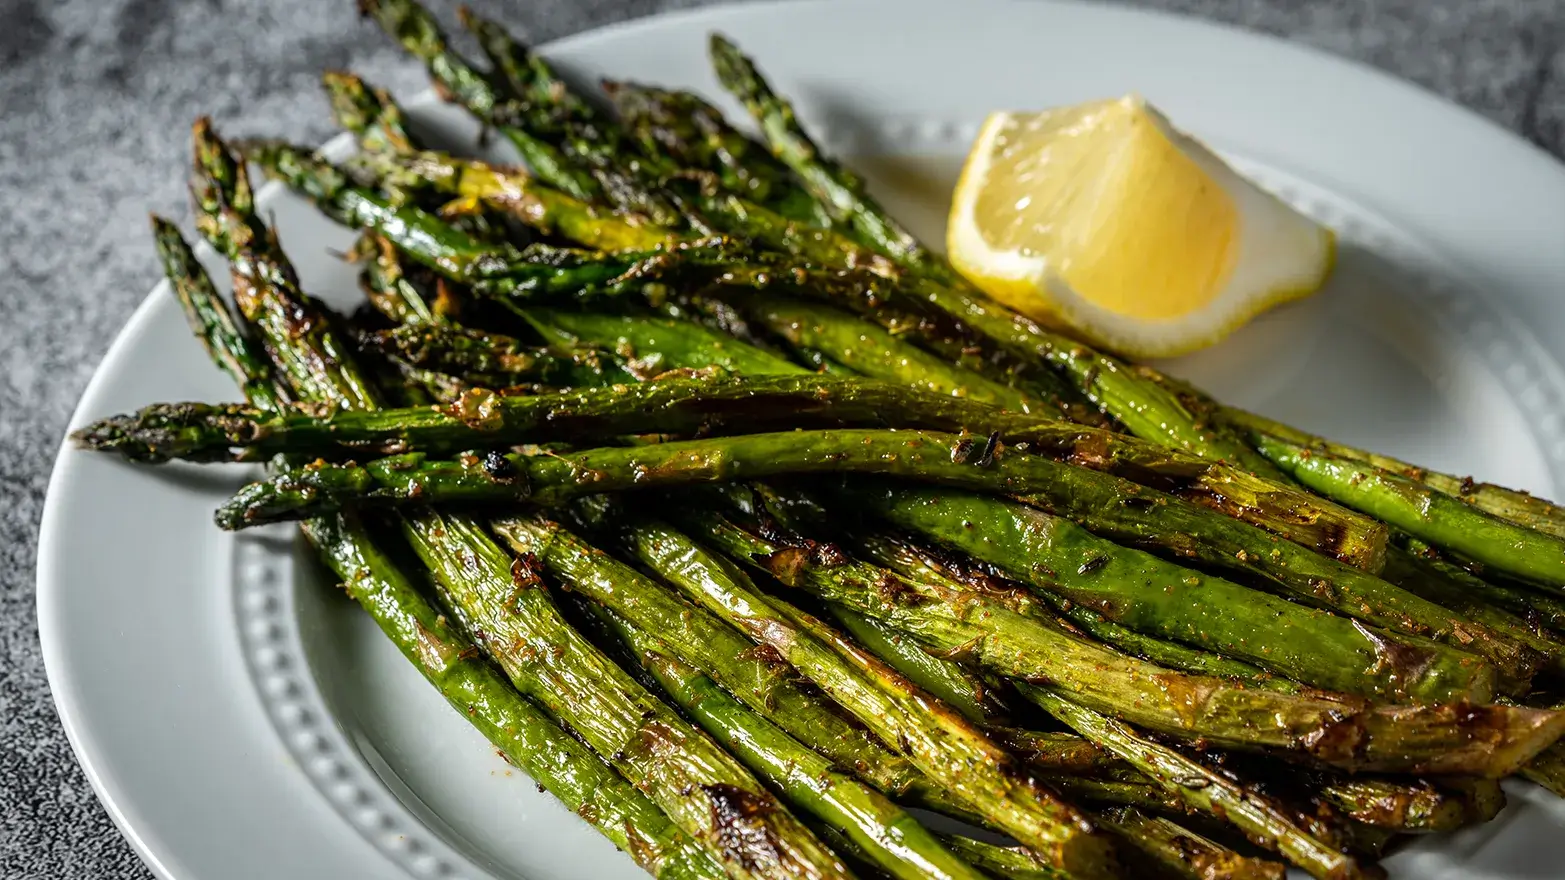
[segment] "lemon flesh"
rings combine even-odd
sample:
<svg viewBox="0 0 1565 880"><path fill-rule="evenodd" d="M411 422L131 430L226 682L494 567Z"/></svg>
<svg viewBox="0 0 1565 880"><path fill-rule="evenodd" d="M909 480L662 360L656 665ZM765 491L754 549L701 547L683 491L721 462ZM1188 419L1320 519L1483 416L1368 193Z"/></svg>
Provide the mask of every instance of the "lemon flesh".
<svg viewBox="0 0 1565 880"><path fill-rule="evenodd" d="M1214 343L1266 308L1316 291L1328 276L1334 257L1334 235L1233 171L1206 147L1173 128L1162 114L1135 95L1033 114L994 113L986 122L967 161L953 200L947 243L953 264L982 290L1033 318L1069 325L1090 340L1132 356L1153 357L1186 353Z"/></svg>

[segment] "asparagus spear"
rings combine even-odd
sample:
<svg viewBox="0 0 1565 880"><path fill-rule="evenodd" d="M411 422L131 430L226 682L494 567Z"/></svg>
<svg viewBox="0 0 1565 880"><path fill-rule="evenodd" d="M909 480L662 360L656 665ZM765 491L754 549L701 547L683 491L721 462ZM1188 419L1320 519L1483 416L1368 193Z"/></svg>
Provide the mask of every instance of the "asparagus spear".
<svg viewBox="0 0 1565 880"><path fill-rule="evenodd" d="M1167 818L1150 816L1130 807L1117 807L1098 813L1098 821L1143 853L1153 870L1164 869L1171 865L1180 866L1177 875L1185 880L1240 880L1245 877L1255 880L1284 880L1285 868L1282 864L1259 858L1244 856L1178 825Z"/></svg>
<svg viewBox="0 0 1565 880"><path fill-rule="evenodd" d="M1280 678L1250 664L1178 643L1148 636L1114 622L1088 607L1051 594L1039 593L1040 597L1052 604L1054 612L1091 637L1133 655L1179 671L1231 679L1259 687L1287 693L1300 691L1301 687L1288 679ZM970 566L962 566L948 554L940 555L931 550L885 534L861 532L855 536L854 545L870 561L887 568L903 577L941 583L958 590L970 589L1021 594L1026 588Z"/></svg>
<svg viewBox="0 0 1565 880"><path fill-rule="evenodd" d="M986 875L1003 880L1069 880L1069 876L1040 858L1025 848L1014 846L1002 846L959 835L943 835L943 840L949 849L984 871Z"/></svg>
<svg viewBox="0 0 1565 880"><path fill-rule="evenodd" d="M939 699L976 725L989 725L1005 722L1008 712L992 695L993 690L978 677L950 661L930 655L905 635L847 608L831 607L828 612L842 627L845 632L915 685ZM1013 745L1015 740L1007 740L1006 745Z"/></svg>
<svg viewBox="0 0 1565 880"><path fill-rule="evenodd" d="M1565 539L1492 516L1451 496L1400 475L1316 449L1298 446L1264 434L1251 436L1258 449L1304 485L1339 502L1372 515L1405 532L1480 563L1486 568L1557 590L1565 590Z"/></svg>
<svg viewBox="0 0 1565 880"><path fill-rule="evenodd" d="M670 818L703 845L736 877L836 877L847 872L754 778L708 737L692 727L588 643L564 621L527 558L512 559L487 538L481 526L468 519L430 512L404 532L458 617L517 687L567 723L594 749L663 808ZM466 541L472 552L458 555L449 548Z"/></svg>
<svg viewBox="0 0 1565 880"><path fill-rule="evenodd" d="M1565 539L1565 508L1523 492L1484 482L1431 470L1387 456L1337 443L1295 429L1263 416L1208 401L1202 401L1210 406L1215 417L1248 434L1270 436L1295 446L1322 450L1330 455L1359 462L1370 467L1400 475L1435 490L1458 498L1487 513L1518 525Z"/></svg>
<svg viewBox="0 0 1565 880"><path fill-rule="evenodd" d="M1425 833L1451 831L1472 824L1488 821L1505 801L1494 780L1476 780L1463 791L1442 790L1429 782L1412 783L1373 778L1348 778L1319 787L1321 799L1344 815L1363 823L1404 833ZM1447 785L1465 785L1452 779Z"/></svg>
<svg viewBox="0 0 1565 880"><path fill-rule="evenodd" d="M1565 713L1506 706L1368 706L1359 700L1326 694L1287 694L1237 686L1219 679L1185 675L1110 651L1011 609L1008 597L929 590L917 581L899 580L895 591L854 578L832 578L802 553L784 553L779 559L757 559L822 598L882 620L918 638L928 648L1010 677L1050 682L1082 704L1159 733L1196 738L1217 746L1273 749L1310 756L1326 764L1353 770L1475 774L1495 778L1508 774L1565 731ZM742 528L709 523L714 529L705 533L732 555L766 552L768 543Z"/></svg>
<svg viewBox="0 0 1565 880"><path fill-rule="evenodd" d="M723 871L653 804L511 688L421 596L379 550L357 518L340 516L312 520L304 525L305 534L325 562L342 579L347 590L441 693L515 762L655 876L671 878L717 878ZM214 243L239 248L233 232L242 229L262 232L260 241L273 242L242 197L249 192L244 172L205 125L197 125L197 173L198 209L210 212L202 229ZM225 321L215 320L203 324L210 349L232 348L246 388L258 387L267 377L261 355ZM334 342L325 332L271 336L271 352L279 361L315 363L341 370L318 346ZM210 285L184 273L200 270L190 260L170 259L166 267L181 274L174 283L202 314L227 314ZM272 308L289 308L303 325L323 320L294 289L280 285L264 294ZM302 382L312 399L349 399L359 387L329 375L318 382ZM292 278L291 268L274 244L272 250L247 266L263 265L271 271L262 277ZM172 226L158 226L161 252L178 258L189 254L181 239L176 247ZM251 399L260 406L281 398L281 382L275 391ZM262 324L263 333L276 326Z"/></svg>
<svg viewBox="0 0 1565 880"><path fill-rule="evenodd" d="M819 350L832 360L861 374L915 388L992 404L1017 412L1059 413L1058 407L948 363L878 328L827 307L801 300L748 290L723 298L751 320L757 321L794 346Z"/></svg>
<svg viewBox="0 0 1565 880"><path fill-rule="evenodd" d="M614 120L600 113L554 74L547 63L509 35L503 28L463 7L460 11L462 23L478 40L495 73L522 99L507 105L504 123L559 146L571 162L593 174L607 200L622 209L639 213L663 225L691 225L706 233L703 223L660 189L661 178L675 170L660 154L640 155L627 148L625 135Z"/></svg>
<svg viewBox="0 0 1565 880"><path fill-rule="evenodd" d="M1300 544L1368 566L1383 552L1384 529L1343 510L1310 501L1310 495L1258 481L1236 469L1111 433L999 409L968 400L848 377L774 375L807 372L794 364L687 323L634 316L608 316L533 307L523 312L550 341L612 350L629 360L638 376L676 367L720 366L744 375L652 383L623 391L579 390L568 395L506 400L499 404L501 419L481 422L429 410L368 415L340 414L327 421L252 419L239 412L176 406L150 407L138 416L114 419L80 432L84 443L143 459L183 457L199 460L263 457L280 448L327 455L347 447L358 451L415 448L437 453L537 440L544 428L582 420L582 427L557 436L578 440L602 439L626 433L722 433L798 427L918 427L948 431L999 432L1007 443L1071 463L1166 488L1185 498L1292 538ZM1301 577L1334 583L1347 575L1338 569L1303 569ZM1270 552L1249 548L1255 566L1272 566ZM244 450L230 450L243 435L254 435ZM1288 569L1277 565L1262 572L1284 578ZM1237 558L1235 546L1222 551Z"/></svg>
<svg viewBox="0 0 1565 880"><path fill-rule="evenodd" d="M259 164L268 176L281 180L309 199L330 218L348 227L374 230L386 235L410 258L456 281L469 282L503 278L510 270L525 261L521 251L504 244L481 241L420 208L357 185L342 170L306 150L276 141L252 141L244 144L245 157ZM612 278L605 270L594 270L592 274Z"/></svg>
<svg viewBox="0 0 1565 880"><path fill-rule="evenodd" d="M918 766L953 797L1057 866L1078 877L1112 876L1112 850L1080 812L1053 796L996 744L953 712L917 689L884 664L786 603L762 595L739 570L670 529L650 525L639 528L633 538L638 555L709 608L780 654L885 741L898 744Z"/></svg>
<svg viewBox="0 0 1565 880"><path fill-rule="evenodd" d="M468 210L479 201L512 215L517 220L545 234L554 234L600 250L621 250L650 248L682 239L686 236L634 215L617 215L545 184L521 169L495 166L478 160L455 157L439 152L419 151L401 154L371 154L354 157L352 167L378 179L386 188L443 193L456 199L445 210Z"/></svg>
<svg viewBox="0 0 1565 880"><path fill-rule="evenodd" d="M1393 547L1388 551L1387 563L1382 575L1387 581L1449 609L1476 623L1502 633L1533 650L1547 660L1547 668L1557 675L1565 671L1565 641L1519 616L1495 606L1509 604L1511 590L1496 587L1455 566L1444 565L1435 559L1422 558L1401 548ZM1526 615L1529 609L1523 604L1520 615Z"/></svg>
<svg viewBox="0 0 1565 880"><path fill-rule="evenodd" d="M392 244L381 236L371 234L360 239L354 254L362 263L360 286L371 306L394 323L433 325L441 319L442 300L449 308L449 298L442 298L437 290L432 291L409 275L399 253Z"/></svg>
<svg viewBox="0 0 1565 880"><path fill-rule="evenodd" d="M233 272L235 302L245 319L260 328L264 347L293 392L301 398L313 397L321 381L334 381L343 387L349 406L371 406L378 400L372 390L343 366L350 353L337 343L322 313L308 307L292 268L272 235L255 219L253 197L245 171L212 132L209 119L201 118L193 128L196 156L190 191L198 209L197 226L210 243L229 259ZM301 337L299 345L282 345L279 340Z"/></svg>
<svg viewBox="0 0 1565 880"><path fill-rule="evenodd" d="M673 651L654 636L606 610L604 617L673 701L711 735L802 810L846 834L881 869L895 877L919 880L926 878L960 878L978 880L978 873L943 847L935 836L883 795L834 767L832 763L737 701L694 668L673 656Z"/></svg>
<svg viewBox="0 0 1565 880"><path fill-rule="evenodd" d="M448 47L445 37L434 18L413 0L358 0L361 12L372 19L402 47L425 64L438 89L449 99L459 102L482 121L497 128L516 148L533 172L553 186L576 198L589 201L602 195L601 187L591 175L573 165L557 147L510 123L519 110L508 96L500 92L466 61Z"/></svg>
<svg viewBox="0 0 1565 880"><path fill-rule="evenodd" d="M1283 880L1284 865L1261 859L1241 856L1227 848L1187 830L1167 819L1150 817L1130 807L1116 807L1096 814L1098 822L1132 847L1128 852L1122 848L1127 857L1135 856L1129 866L1141 876L1185 878L1189 880ZM1043 864L1023 848L997 845L957 835L945 837L948 847L1000 880L1067 880L1059 872Z"/></svg>
<svg viewBox="0 0 1565 880"><path fill-rule="evenodd" d="M532 307L525 309L522 315L546 338L555 343L577 344L610 350L627 359L627 368L641 377L653 377L670 370L690 369L727 371L744 376L800 375L798 383L810 377L809 371L774 354L695 324L673 319L636 315L609 315ZM574 393L602 400L644 398L651 387L671 388L665 383L682 381L673 379L611 392L581 390ZM689 380L702 385L716 377L708 375ZM746 419L759 414L747 412Z"/></svg>
<svg viewBox="0 0 1565 880"><path fill-rule="evenodd" d="M835 222L851 226L858 234L898 262L904 262L925 271L935 260L915 238L875 205L868 205L864 182L850 171L825 157L795 120L792 107L773 92L750 61L720 34L713 34L710 41L712 61L721 84L743 102L759 124L773 154L798 176L822 204Z"/></svg>
<svg viewBox="0 0 1565 880"><path fill-rule="evenodd" d="M1565 744L1555 744L1542 752L1520 770L1520 776L1545 788L1558 796L1565 797Z"/></svg>
<svg viewBox="0 0 1565 880"><path fill-rule="evenodd" d="M1201 810L1218 816L1240 828L1254 843L1277 852L1313 876L1325 880L1379 876L1375 870L1365 869L1314 830L1305 827L1285 808L1170 748L1161 746L1140 735L1129 726L1071 701L1053 688L1023 684L1018 686L1024 695L1080 733L1108 749Z"/></svg>
<svg viewBox="0 0 1565 880"><path fill-rule="evenodd" d="M628 372L619 358L607 352L581 347L538 348L525 346L512 337L448 325L405 325L388 330L363 334L359 342L368 348L399 357L412 364L457 376L471 384L492 388L534 384L549 386L601 385L636 382L635 376Z"/></svg>
<svg viewBox="0 0 1565 880"><path fill-rule="evenodd" d="M477 39L481 50L489 62L494 75L503 80L511 92L532 107L552 111L559 124L570 122L613 127L613 122L556 75L548 63L510 35L502 26L478 15L469 6L458 7L459 22Z"/></svg>
<svg viewBox="0 0 1565 880"><path fill-rule="evenodd" d="M1431 642L1364 629L1361 625L1191 571L1094 536L1074 524L1038 511L985 498L910 490L891 501L870 501L904 525L936 530L949 523L940 540L974 543L1006 541L1008 549L1027 545L1030 572L1023 572L1042 588L1106 612L1131 629L1207 647L1324 688L1425 699L1488 699L1493 685L1493 669L1471 655ZM523 500L547 505L588 493L794 473L859 471L902 475L943 484L1004 491L1070 493L1080 477L1096 474L1028 456L1008 456L983 468L950 459L962 441L955 436L921 432L823 431L751 435L627 448L614 447L542 456L492 454L434 462L415 452L352 465L317 462L245 488L217 515L220 526L236 528L330 511L343 505L502 501ZM965 511L953 516L944 508L919 521L920 512L942 505L984 505L989 521L977 521ZM1058 573L1038 580L1039 567ZM1253 621L1263 617L1268 623L1259 633Z"/></svg>
<svg viewBox="0 0 1565 880"><path fill-rule="evenodd" d="M397 518L397 526L433 575L441 596L513 682L571 728L665 811L668 817L735 877L837 877L847 873L843 865L771 797L737 762L640 687L571 629L524 564L515 566L475 520L427 510ZM316 386L321 399L344 399L360 380L350 359L336 362L341 379L330 378ZM300 319L309 319L308 302L291 303ZM227 156L224 147L212 137L211 153ZM329 328L315 338L332 344ZM375 407L371 397L359 405Z"/></svg>
<svg viewBox="0 0 1565 880"><path fill-rule="evenodd" d="M362 149L372 152L410 153L420 148L406 127L405 118L400 108L385 90L369 86L359 77L349 72L327 71L321 77L322 86L327 95L333 117L341 126L356 136Z"/></svg>
<svg viewBox="0 0 1565 880"><path fill-rule="evenodd" d="M242 332L221 300L211 280L174 224L166 219L154 215L151 219L156 248L173 292L183 308L193 333L202 341L213 361L239 385L245 399L257 409L266 412L284 411L292 397L288 388L279 382L264 354L256 350L257 345Z"/></svg>
<svg viewBox="0 0 1565 880"><path fill-rule="evenodd" d="M1403 535L1397 538L1398 546L1410 555L1423 574L1429 574L1456 585L1468 596L1477 598L1484 603L1506 609L1525 620L1531 628L1557 640L1565 629L1565 598L1528 588L1518 584L1480 578L1467 568L1457 564L1428 543Z"/></svg>
<svg viewBox="0 0 1565 880"><path fill-rule="evenodd" d="M669 155L680 167L701 170L717 175L727 190L773 210L786 219L821 227L830 226L831 218L816 200L793 182L790 170L770 155L765 147L730 126L719 111L692 93L671 91L620 81L605 81L603 87L634 135L641 141L643 153Z"/></svg>

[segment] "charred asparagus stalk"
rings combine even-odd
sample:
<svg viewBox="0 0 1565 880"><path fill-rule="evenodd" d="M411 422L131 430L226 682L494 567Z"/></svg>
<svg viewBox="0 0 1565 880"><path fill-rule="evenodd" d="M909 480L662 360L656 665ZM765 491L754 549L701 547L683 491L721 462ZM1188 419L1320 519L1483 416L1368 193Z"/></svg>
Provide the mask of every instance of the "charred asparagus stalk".
<svg viewBox="0 0 1565 880"><path fill-rule="evenodd" d="M362 335L360 344L386 354L397 356L414 365L453 375L472 385L491 388L504 388L517 385L568 386L595 386L636 382L636 377L626 370L621 360L610 353L581 347L538 348L526 346L512 337L448 325L407 325Z"/></svg>
<svg viewBox="0 0 1565 880"><path fill-rule="evenodd" d="M1015 412L1059 415L1059 409L1046 400L1036 398L945 361L910 344L894 338L890 333L824 306L785 296L767 295L748 290L724 298L749 319L754 320L794 346L817 350L857 373L901 385L990 404Z"/></svg>
<svg viewBox="0 0 1565 880"><path fill-rule="evenodd" d="M653 804L505 682L390 563L357 518L337 516L306 522L305 535L352 595L431 683L514 761L571 808L588 817L618 847L638 843L633 856L648 872L664 878L718 878L725 873ZM292 282L292 269L274 243L265 254L249 254L243 249L253 240L233 235L240 231L261 232L260 242L275 242L250 209L246 176L205 124L197 124L197 208L206 212L203 230L215 246L225 246L252 271L262 265L271 270L254 277L236 272L236 281L260 286L271 281ZM297 375L312 400L351 400L362 393L358 384L340 379L342 364L329 356L337 349L322 316L288 283L279 283L271 290L246 289L253 306L288 310L306 326L315 326L318 332L276 335L274 323L259 324L263 333L270 332L268 353L280 364L314 363L331 371L321 376ZM208 283L187 274L196 267L182 241L175 243L171 226L159 225L159 242L176 285L202 315L227 314ZM246 387L258 387L267 377L261 354L231 330L232 321L203 321L210 349L233 350ZM258 404L283 397L280 387L251 400Z"/></svg>
<svg viewBox="0 0 1565 880"><path fill-rule="evenodd" d="M1255 844L1274 850L1319 880L1342 880L1346 878L1378 877L1380 872L1360 865L1335 842L1321 837L1319 830L1305 827L1288 810L1173 749L1159 745L1142 736L1128 726L1075 703L1051 688L1020 684L1023 694L1089 739L1110 750L1199 809L1219 816L1244 831Z"/></svg>
<svg viewBox="0 0 1565 880"><path fill-rule="evenodd" d="M1304 485L1343 504L1365 512L1401 530L1499 572L1558 591L1565 591L1565 539L1493 516L1452 496L1401 475L1314 448L1302 447L1264 434L1251 436L1259 450Z"/></svg>
<svg viewBox="0 0 1565 880"><path fill-rule="evenodd" d="M403 531L463 624L518 688L565 722L628 779L644 790L677 824L699 842L736 877L837 877L848 870L733 758L622 671L565 622L527 558L513 559L492 542L475 521L430 511ZM472 549L463 555L450 550L464 543Z"/></svg>
<svg viewBox="0 0 1565 880"><path fill-rule="evenodd" d="M1150 816L1131 807L1117 807L1098 813L1098 821L1141 852L1154 871L1176 865L1177 875L1185 880L1283 880L1286 869L1282 864L1259 858L1245 856L1191 831L1164 817Z"/></svg>
<svg viewBox="0 0 1565 880"><path fill-rule="evenodd" d="M498 129L517 149L534 173L555 187L578 199L591 200L602 195L601 187L593 177L571 163L557 147L512 123L520 111L509 96L497 90L492 83L449 47L435 19L413 0L360 0L360 9L407 51L425 64L440 91L450 99L459 102L482 121Z"/></svg>
<svg viewBox="0 0 1565 880"><path fill-rule="evenodd" d="M1008 754L951 710L924 694L882 663L843 640L827 644L819 638L824 629L805 625L774 600L762 595L741 571L672 529L648 522L636 526L629 536L635 555L680 589L761 644L769 646L886 742L897 744L919 768L952 797L1063 869L1082 877L1113 876L1113 859L1108 845L1079 812L1047 791Z"/></svg>
<svg viewBox="0 0 1565 880"><path fill-rule="evenodd" d="M602 85L631 131L641 143L643 153L669 155L680 168L701 170L716 175L726 190L770 209L786 219L821 227L830 226L831 218L813 197L793 182L790 170L771 156L765 147L731 127L718 110L690 92L675 92L623 81L607 81Z"/></svg>
<svg viewBox="0 0 1565 880"><path fill-rule="evenodd" d="M677 367L721 366L742 376L658 382L622 391L581 389L567 395L505 400L497 404L501 419L480 421L426 409L373 415L339 414L326 421L249 419L241 411L154 406L133 417L112 419L77 433L84 444L141 459L250 460L284 448L311 454L418 449L435 454L545 439L599 440L625 433L727 433L793 427L914 427L988 435L997 431L1005 443L1085 467L1167 488L1181 497L1286 536L1300 544L1365 567L1378 566L1385 542L1384 528L1298 492L1260 481L1236 469L1116 434L983 405L973 401L849 377L814 376L784 360L692 325L663 319L528 308L525 313L551 341L584 344L626 356L639 375ZM1301 570L1294 583L1352 577L1339 568ZM582 428L547 434L543 426L578 423ZM1278 566L1262 571L1280 579L1288 569ZM1237 559L1237 547L1224 545L1220 553ZM1293 557L1294 564L1306 564L1310 556ZM1271 566L1267 553L1254 564Z"/></svg>
<svg viewBox="0 0 1565 880"><path fill-rule="evenodd" d="M1269 436L1298 447L1321 450L1338 458L1352 460L1379 470L1399 475L1466 502L1486 513L1521 526L1565 539L1565 508L1524 492L1472 479L1434 471L1387 456L1330 441L1298 430L1259 415L1203 400L1210 407L1214 416L1251 436Z"/></svg>
<svg viewBox="0 0 1565 880"><path fill-rule="evenodd" d="M877 791L836 769L833 764L724 692L715 682L673 656L674 652L655 637L609 611L603 612L610 625L631 649L644 669L658 682L673 701L710 734L798 807L846 834L875 865L895 877L916 880L943 878L979 880L980 874L945 848L931 832Z"/></svg>
<svg viewBox="0 0 1565 880"><path fill-rule="evenodd" d="M1273 749L1308 756L1343 769L1427 773L1469 773L1497 779L1512 772L1565 731L1565 713L1506 706L1370 706L1361 701L1328 694L1287 694L1238 686L1219 679L1185 675L1110 651L1012 609L1010 597L932 589L918 581L899 579L889 591L882 582L838 575L835 556L816 561L808 550L780 545L707 512L693 511L687 516L702 517L703 534L736 559L749 560L825 600L842 604L915 636L927 647L1006 676L1049 683L1081 704L1159 733L1202 740L1216 746Z"/></svg>
<svg viewBox="0 0 1565 880"><path fill-rule="evenodd" d="M904 634L846 608L832 607L829 612L847 634L914 684L959 712L968 720L979 725L1002 723L1006 720L1006 709L993 697L993 690L977 676L950 661L931 655ZM1008 739L1005 745L1014 746L1017 741Z"/></svg>
<svg viewBox="0 0 1565 880"><path fill-rule="evenodd" d="M690 225L702 233L710 232L700 218L662 189L661 180L675 170L661 155L636 153L617 123L572 90L568 83L554 75L549 65L498 25L465 8L460 11L463 25L476 36L495 73L521 99L507 104L503 124L559 147L570 163L594 176L605 199L619 209L641 215L666 226Z"/></svg>
<svg viewBox="0 0 1565 880"><path fill-rule="evenodd" d="M168 281L185 314L193 332L203 343L214 362L237 383L246 401L259 411L276 413L286 410L292 392L277 377L257 342L242 332L219 296L211 280L174 224L168 220L154 215L152 222L155 244Z"/></svg>

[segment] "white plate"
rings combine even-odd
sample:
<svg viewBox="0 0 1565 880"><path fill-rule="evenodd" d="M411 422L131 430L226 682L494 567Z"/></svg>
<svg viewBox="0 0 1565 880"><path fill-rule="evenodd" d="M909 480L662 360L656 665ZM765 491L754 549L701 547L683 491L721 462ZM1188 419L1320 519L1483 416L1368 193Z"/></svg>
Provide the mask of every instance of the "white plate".
<svg viewBox="0 0 1565 880"><path fill-rule="evenodd" d="M833 2L710 9L624 25L557 43L546 52L572 74L629 78L716 93L703 52L707 31L721 28L754 54L833 150L890 157L863 164L894 209L936 242L955 166L987 109L1028 109L1139 90L1252 174L1341 231L1345 257L1327 293L1269 316L1217 349L1171 365L1225 398L1318 431L1446 469L1554 495L1565 483L1565 383L1555 357L1565 330L1565 169L1513 136L1419 91L1365 69L1262 37L1146 13L1072 4ZM121 829L160 876L188 880L294 877L634 877L631 863L506 764L297 553L289 530L228 537L211 526L210 510L247 476L232 469L142 468L64 449L51 482L39 549L39 619L45 657L58 710L84 769ZM211 367L161 285L133 316L87 389L72 425L155 401L233 399L235 390ZM1546 877L1565 861L1565 809L1529 786L1513 785L1513 806L1495 823L1415 847L1391 860L1395 877ZM352 270L330 255L350 238L274 187L261 195L308 289L341 306L356 301ZM474 131L458 111L422 109L417 118L465 144Z"/></svg>

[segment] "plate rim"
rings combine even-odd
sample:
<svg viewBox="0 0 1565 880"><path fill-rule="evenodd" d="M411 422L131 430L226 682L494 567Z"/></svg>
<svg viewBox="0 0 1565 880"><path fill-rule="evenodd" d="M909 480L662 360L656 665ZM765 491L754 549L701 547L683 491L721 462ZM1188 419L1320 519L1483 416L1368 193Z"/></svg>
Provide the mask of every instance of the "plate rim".
<svg viewBox="0 0 1565 880"><path fill-rule="evenodd" d="M172 880L186 878L167 842L149 838L138 825L135 794L115 786L112 769L98 765L92 744L95 733L83 730L73 682L63 670L71 669L61 617L58 565L67 540L68 524L60 521L63 487L74 476L69 433L84 422L91 402L102 395L112 375L104 366L124 358L145 332L145 326L157 315L158 302L168 297L168 282L160 279L134 309L100 359L72 411L47 482L35 560L36 610L41 651L54 708L75 758L104 809L134 851L155 875ZM1498 149L1529 155L1528 164L1565 182L1565 164L1546 150L1477 111L1367 63L1266 33L1170 11L1130 7L1107 7L1074 0L1047 0L1025 6L1073 9L1130 20L1152 19L1174 27L1220 32L1228 39L1260 43L1307 63L1341 66L1389 88L1398 103L1412 101L1440 113L1462 128L1483 130ZM786 8L802 15L815 14L808 10L854 6L907 11L909 4L885 0L762 0L750 3L728 3L631 18L538 45L540 54L593 51L596 43L618 39L626 34L666 28L717 28L729 20ZM999 10L1024 6L1019 0L984 0L970 5ZM282 186L270 181L256 193L258 201ZM324 147L351 142L351 136L338 133ZM912 5L943 5L920 0ZM414 101L433 93L425 89Z"/></svg>

